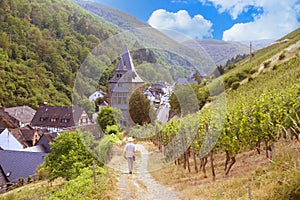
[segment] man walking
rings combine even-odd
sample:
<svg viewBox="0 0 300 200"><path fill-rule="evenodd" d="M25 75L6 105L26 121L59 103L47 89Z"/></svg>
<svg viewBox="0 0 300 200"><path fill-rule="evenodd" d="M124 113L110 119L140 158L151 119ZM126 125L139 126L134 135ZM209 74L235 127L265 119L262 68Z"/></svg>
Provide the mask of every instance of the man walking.
<svg viewBox="0 0 300 200"><path fill-rule="evenodd" d="M128 143L125 145L123 153L123 156L127 159L129 171L129 174L132 174L133 168L133 163L135 159L135 154L136 148L134 144L131 142L133 142L133 138L131 137L128 138Z"/></svg>

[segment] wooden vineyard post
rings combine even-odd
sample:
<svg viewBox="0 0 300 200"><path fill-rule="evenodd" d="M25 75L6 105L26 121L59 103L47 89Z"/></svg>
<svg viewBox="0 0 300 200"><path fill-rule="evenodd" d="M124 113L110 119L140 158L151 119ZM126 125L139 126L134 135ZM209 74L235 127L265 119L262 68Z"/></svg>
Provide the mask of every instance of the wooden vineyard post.
<svg viewBox="0 0 300 200"><path fill-rule="evenodd" d="M213 161L213 152L212 149L210 153L211 167L212 171L213 181L215 181L216 177L215 178L215 173Z"/></svg>
<svg viewBox="0 0 300 200"><path fill-rule="evenodd" d="M192 136L191 130L190 129L189 134L191 142L191 149L193 157L195 169L196 173L198 173L198 170L196 158L195 148L194 144L194 140Z"/></svg>
<svg viewBox="0 0 300 200"><path fill-rule="evenodd" d="M213 179L214 182L216 178L215 175L215 171L213 161L213 148L211 146L211 135L209 129L209 127L207 123L205 123L205 129L206 135L208 139L208 147L211 164L211 167Z"/></svg>

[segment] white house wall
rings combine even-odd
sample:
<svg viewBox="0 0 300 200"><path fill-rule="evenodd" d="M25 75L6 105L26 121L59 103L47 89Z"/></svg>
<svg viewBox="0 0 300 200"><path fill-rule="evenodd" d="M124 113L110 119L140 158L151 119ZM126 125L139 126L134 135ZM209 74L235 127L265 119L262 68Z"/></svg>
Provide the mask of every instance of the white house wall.
<svg viewBox="0 0 300 200"><path fill-rule="evenodd" d="M5 150L18 150L23 149L23 145L19 142L18 141L8 130L9 129L5 129L0 135L0 147Z"/></svg>

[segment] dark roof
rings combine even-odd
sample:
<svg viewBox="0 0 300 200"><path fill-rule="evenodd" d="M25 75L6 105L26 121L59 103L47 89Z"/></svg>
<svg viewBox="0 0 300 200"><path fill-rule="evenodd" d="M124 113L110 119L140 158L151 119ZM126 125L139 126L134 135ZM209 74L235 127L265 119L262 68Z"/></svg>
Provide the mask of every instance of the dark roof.
<svg viewBox="0 0 300 200"><path fill-rule="evenodd" d="M10 182L9 181L1 165L0 166L0 172L4 178L6 182ZM1 189L0 191L1 194ZM1 184L0 187L1 188Z"/></svg>
<svg viewBox="0 0 300 200"><path fill-rule="evenodd" d="M44 133L39 140L36 145L40 145L44 147L45 151L45 152L50 153L51 149L50 148L50 142L52 142L54 138L58 136L58 134L56 133Z"/></svg>
<svg viewBox="0 0 300 200"><path fill-rule="evenodd" d="M44 162L44 156L48 155L45 153L36 152L14 151L7 150L4 150L0 151L0 166L1 164L3 170L6 175L9 174L8 178L12 183L12 181L16 181L21 177L27 180L27 177L30 176L34 175L38 166Z"/></svg>
<svg viewBox="0 0 300 200"><path fill-rule="evenodd" d="M70 106L55 106L41 105L38 109L31 122L32 127L33 126L48 127L60 127L62 128L75 126L75 122L78 122L79 118L81 115L83 111L83 109L79 107L75 106L74 107Z"/></svg>
<svg viewBox="0 0 300 200"><path fill-rule="evenodd" d="M32 128L28 126L25 126L25 127L13 129L10 129L9 132L22 144L24 148L32 146L32 142L34 137L34 132L36 131Z"/></svg>
<svg viewBox="0 0 300 200"><path fill-rule="evenodd" d="M5 111L9 113L12 116L19 121L23 123L30 123L36 111L30 107L28 106L21 106L17 107L5 108Z"/></svg>
<svg viewBox="0 0 300 200"><path fill-rule="evenodd" d="M3 107L0 107L0 127L5 128L17 128L19 127L18 120L16 119L7 112L5 111Z"/></svg>
<svg viewBox="0 0 300 200"><path fill-rule="evenodd" d="M132 56L131 58L130 52L127 46L126 46L123 53L120 57L120 60L118 66L117 66L115 75L109 80L109 83L123 82L127 82L144 83L144 81L140 78L135 69L134 65L132 61ZM121 78L117 76L118 72L122 72L123 76Z"/></svg>

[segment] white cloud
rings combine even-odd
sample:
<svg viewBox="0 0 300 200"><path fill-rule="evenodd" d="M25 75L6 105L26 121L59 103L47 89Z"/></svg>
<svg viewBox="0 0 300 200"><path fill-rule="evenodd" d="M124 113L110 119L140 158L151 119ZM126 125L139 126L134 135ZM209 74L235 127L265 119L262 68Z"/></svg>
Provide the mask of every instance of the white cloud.
<svg viewBox="0 0 300 200"><path fill-rule="evenodd" d="M217 9L220 13L227 12L231 15L232 19L237 19L242 12L247 12L250 7L252 7L261 10L260 14L254 15L254 21L245 23L239 23L234 25L223 33L223 40L233 40L238 41L247 40L270 39L277 39L290 32L297 28L299 28L300 24L298 20L299 16L299 11L300 1L298 0L233 0L229 1L217 0L199 0L204 4L212 3Z"/></svg>
<svg viewBox="0 0 300 200"><path fill-rule="evenodd" d="M151 26L163 32L172 38L178 41L183 41L187 39L193 39L212 38L212 23L208 20L204 19L203 15L196 15L192 18L186 10L179 10L177 13L169 12L163 9L160 9L153 12L148 21Z"/></svg>

